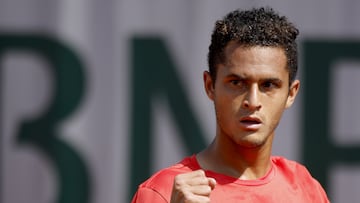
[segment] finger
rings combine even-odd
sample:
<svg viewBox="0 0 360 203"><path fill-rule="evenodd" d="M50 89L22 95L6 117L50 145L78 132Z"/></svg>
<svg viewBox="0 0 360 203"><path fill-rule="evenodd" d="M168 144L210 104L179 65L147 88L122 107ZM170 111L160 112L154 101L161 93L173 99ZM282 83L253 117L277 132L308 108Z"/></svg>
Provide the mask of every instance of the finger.
<svg viewBox="0 0 360 203"><path fill-rule="evenodd" d="M217 183L215 179L211 177L207 177L205 176L205 172L203 171L198 173L198 176L196 176L190 179L189 181L189 185L208 185L213 189L214 189Z"/></svg>
<svg viewBox="0 0 360 203"><path fill-rule="evenodd" d="M210 197L206 196L196 195L191 195L190 197L186 198L184 198L184 202L200 203L210 203Z"/></svg>
<svg viewBox="0 0 360 203"><path fill-rule="evenodd" d="M207 178L209 186L210 186L212 190L214 189L217 183L215 179L213 178Z"/></svg>
<svg viewBox="0 0 360 203"><path fill-rule="evenodd" d="M187 185L191 186L202 185L206 185L210 186L212 184L207 177L197 177L189 179L186 182Z"/></svg>
<svg viewBox="0 0 360 203"><path fill-rule="evenodd" d="M187 185L191 186L200 185L209 185L209 181L207 177L205 175L204 171L199 171L196 171L188 173L180 174L175 177L174 182L177 185Z"/></svg>
<svg viewBox="0 0 360 203"><path fill-rule="evenodd" d="M183 202L200 203L205 203L210 202L210 195L206 195L194 193L193 191L185 191L182 195L178 196L180 198L177 198L178 202ZM173 202L175 202L174 200Z"/></svg>
<svg viewBox="0 0 360 203"><path fill-rule="evenodd" d="M200 170L193 171L188 173L179 174L178 176L182 178L187 178L185 179L190 178L202 177L206 177L206 176L204 171L200 169Z"/></svg>
<svg viewBox="0 0 360 203"><path fill-rule="evenodd" d="M189 188L189 191L194 194L196 195L205 196L209 196L212 190L211 186L207 185L197 185L199 186L194 186Z"/></svg>

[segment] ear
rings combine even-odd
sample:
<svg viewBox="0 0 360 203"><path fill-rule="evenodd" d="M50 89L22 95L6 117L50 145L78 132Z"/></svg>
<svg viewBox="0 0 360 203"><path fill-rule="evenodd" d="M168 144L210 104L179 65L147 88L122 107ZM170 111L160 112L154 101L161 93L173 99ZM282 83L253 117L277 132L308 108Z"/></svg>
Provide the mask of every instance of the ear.
<svg viewBox="0 0 360 203"><path fill-rule="evenodd" d="M203 75L204 87L205 90L208 97L212 100L214 100L214 85L216 84L214 84L211 76L209 72L208 71L204 71Z"/></svg>
<svg viewBox="0 0 360 203"><path fill-rule="evenodd" d="M297 95L299 91L300 85L300 81L298 80L294 80L291 85L289 90L288 97L286 103L286 108L287 108L291 107L294 102Z"/></svg>

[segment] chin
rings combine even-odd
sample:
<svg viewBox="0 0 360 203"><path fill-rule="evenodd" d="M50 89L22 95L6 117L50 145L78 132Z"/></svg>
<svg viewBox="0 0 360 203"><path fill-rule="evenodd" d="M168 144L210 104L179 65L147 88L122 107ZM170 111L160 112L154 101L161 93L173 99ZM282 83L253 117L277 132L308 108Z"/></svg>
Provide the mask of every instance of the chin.
<svg viewBox="0 0 360 203"><path fill-rule="evenodd" d="M246 135L246 136L239 139L234 142L240 147L247 148L257 148L262 146L265 145L267 139L263 137L259 137L259 135L252 134L250 135Z"/></svg>
<svg viewBox="0 0 360 203"><path fill-rule="evenodd" d="M262 146L266 143L264 142L242 142L238 144L239 147L244 148L252 149L261 147Z"/></svg>

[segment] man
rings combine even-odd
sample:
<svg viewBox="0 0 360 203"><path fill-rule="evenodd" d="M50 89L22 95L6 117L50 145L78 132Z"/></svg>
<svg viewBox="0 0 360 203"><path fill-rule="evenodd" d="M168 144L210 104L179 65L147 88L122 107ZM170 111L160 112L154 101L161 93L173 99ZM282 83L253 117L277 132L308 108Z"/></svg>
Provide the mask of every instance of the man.
<svg viewBox="0 0 360 203"><path fill-rule="evenodd" d="M284 110L292 105L299 90L300 82L295 78L297 70L297 45L295 40L299 32L284 16L280 16L270 8L260 8L244 11L237 10L230 13L221 20L217 21L211 39L208 56L209 70L204 72L203 76L205 91L214 104L216 116L216 135L213 141L206 149L195 155L186 158L174 166L161 170L139 186L132 202L225 202L262 202L321 203L329 201L322 187L309 173L304 166L281 157L271 156L272 145L275 131Z"/></svg>

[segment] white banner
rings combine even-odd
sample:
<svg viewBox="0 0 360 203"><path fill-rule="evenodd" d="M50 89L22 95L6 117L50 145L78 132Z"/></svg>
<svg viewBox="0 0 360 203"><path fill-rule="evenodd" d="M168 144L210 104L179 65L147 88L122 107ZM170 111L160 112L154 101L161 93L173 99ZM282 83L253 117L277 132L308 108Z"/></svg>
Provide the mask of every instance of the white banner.
<svg viewBox="0 0 360 203"><path fill-rule="evenodd" d="M202 72L207 69L206 57L214 22L233 9L270 6L289 18L300 30L299 44L302 91L294 106L286 112L276 133L273 153L302 162L308 166L326 187L332 202L360 202L360 152L359 103L360 45L360 2L355 0L335 1L297 1L287 2L274 0L268 1L178 1L158 0L154 1L138 0L107 1L103 0L68 0L58 1L36 0L1 0L0 5L0 130L0 203L47 203L51 202L68 203L107 203L128 202L137 183L155 171L178 161L184 156L193 153L212 140L215 130L215 121L212 103L208 100L203 89ZM311 79L312 70L320 75ZM303 95L316 96L305 99ZM316 64L326 64L319 68Z"/></svg>

